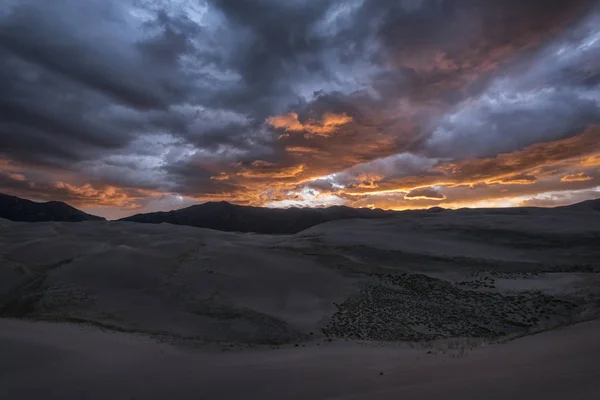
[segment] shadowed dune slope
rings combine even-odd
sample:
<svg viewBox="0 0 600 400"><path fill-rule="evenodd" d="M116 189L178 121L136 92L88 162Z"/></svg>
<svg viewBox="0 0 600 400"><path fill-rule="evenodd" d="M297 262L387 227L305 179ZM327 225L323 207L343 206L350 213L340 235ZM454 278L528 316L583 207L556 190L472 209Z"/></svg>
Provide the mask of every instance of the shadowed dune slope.
<svg viewBox="0 0 600 400"><path fill-rule="evenodd" d="M600 323L594 321L501 344L477 348L458 358L455 351L449 349L446 354L427 354L428 349L393 347L368 347L345 342L270 351L217 352L196 350L154 343L146 338L120 333L99 332L93 329L63 324L0 320L0 349L5 356L0 358L0 393L11 399L145 399L228 399L253 398L269 400L290 399L368 400L407 399L421 400L454 399L468 400L495 399L596 400L600 384L600 343L597 339Z"/></svg>

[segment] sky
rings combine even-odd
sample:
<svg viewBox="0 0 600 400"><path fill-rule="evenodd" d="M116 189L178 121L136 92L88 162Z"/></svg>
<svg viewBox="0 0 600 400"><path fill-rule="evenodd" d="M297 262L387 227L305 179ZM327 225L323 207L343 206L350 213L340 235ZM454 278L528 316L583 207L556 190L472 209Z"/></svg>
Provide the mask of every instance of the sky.
<svg viewBox="0 0 600 400"><path fill-rule="evenodd" d="M207 201L227 201L235 204L274 207L316 207L336 205L391 209L532 206L557 206L600 197L600 0L83 0L0 0L0 192L40 201L61 200L88 212L114 219L142 212L176 209Z"/></svg>

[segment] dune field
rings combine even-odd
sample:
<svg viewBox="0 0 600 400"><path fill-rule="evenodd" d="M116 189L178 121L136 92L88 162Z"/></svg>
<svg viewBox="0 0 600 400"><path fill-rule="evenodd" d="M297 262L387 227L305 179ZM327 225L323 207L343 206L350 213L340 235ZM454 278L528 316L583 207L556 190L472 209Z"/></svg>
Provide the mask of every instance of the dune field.
<svg viewBox="0 0 600 400"><path fill-rule="evenodd" d="M178 398L191 398L195 389L207 391L193 398L239 398L239 393L255 389L258 398L281 398L281 392L296 387L298 398L393 398L402 393L413 396L457 390L468 398L479 398L483 390L508 379L504 394L530 390L546 381L532 365L547 359L548 376L563 376L570 391L581 378L581 391L570 398L587 399L592 390L600 390L590 379L600 374L596 336L599 327L595 319L600 308L600 227L597 209L580 207L563 209L441 210L406 212L392 218L372 220L344 220L318 225L294 235L265 235L224 232L176 225L102 221L25 223L0 220L0 345L3 349L2 388L15 399L21 391L34 399L38 390L56 390L56 398L68 398L67 381L88 398L107 398L94 391L104 379L110 395L131 393L132 398L161 398L156 393L174 387ZM174 371L174 379L153 380L146 389L140 380L165 372L167 366ZM132 380L115 379L119 369L126 369ZM512 366L523 369L519 376L509 376ZM222 382L236 380L240 392ZM519 379L531 378L531 387L521 385ZM548 390L551 399L563 392ZM577 324L554 332L544 331ZM193 370L204 378L194 379ZM494 364L500 372L493 376Z"/></svg>

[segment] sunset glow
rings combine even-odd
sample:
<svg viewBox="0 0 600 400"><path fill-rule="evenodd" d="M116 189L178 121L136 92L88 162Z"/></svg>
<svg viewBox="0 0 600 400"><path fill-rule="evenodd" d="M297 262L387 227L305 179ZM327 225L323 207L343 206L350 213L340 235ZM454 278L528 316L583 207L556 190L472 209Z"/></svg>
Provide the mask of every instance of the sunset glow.
<svg viewBox="0 0 600 400"><path fill-rule="evenodd" d="M268 1L264 2L206 1L200 14L190 1L90 1L80 2L29 1L0 15L0 48L6 61L0 68L0 83L4 91L0 116L0 191L35 200L59 200L112 219L140 212L176 209L200 202L225 200L236 204L275 207L342 205L385 209L535 206L564 205L600 196L600 11L588 1L472 1L402 2Z"/></svg>

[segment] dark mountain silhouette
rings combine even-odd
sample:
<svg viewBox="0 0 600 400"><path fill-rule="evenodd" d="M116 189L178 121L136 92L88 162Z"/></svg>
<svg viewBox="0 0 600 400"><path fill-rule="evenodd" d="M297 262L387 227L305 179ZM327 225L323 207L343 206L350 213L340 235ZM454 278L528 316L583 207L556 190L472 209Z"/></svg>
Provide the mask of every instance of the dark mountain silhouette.
<svg viewBox="0 0 600 400"><path fill-rule="evenodd" d="M343 206L336 206L325 208L294 208L282 209L241 206L223 202L208 202L182 209L165 212L158 212L134 215L120 220L143 223L167 223L212 229L224 231L249 232L268 234L293 234L322 223L339 220L356 218L367 219L388 218L403 213L432 213L445 212L499 214L526 214L548 210L534 207L490 209L463 209L454 211L436 207L425 210L394 211L377 209L355 208ZM36 222L51 221L79 222L84 221L102 221L104 218L88 214L65 203L56 201L40 203L0 193L0 218L16 221ZM600 210L600 199L594 199L568 206L556 207L557 210L575 211Z"/></svg>
<svg viewBox="0 0 600 400"><path fill-rule="evenodd" d="M447 212L505 214L525 214L547 210L533 207L489 209L463 209L455 211L435 207L425 210L392 211L377 209L353 208L342 206L335 206L327 208L296 208L280 209L240 206L231 204L227 202L208 202L178 210L134 215L120 220L144 223L167 223L214 229L225 231L250 232L269 234L293 234L319 224L335 220L359 218L366 219L387 218L403 213L432 213ZM565 210L600 210L600 198L564 207L556 207Z"/></svg>
<svg viewBox="0 0 600 400"><path fill-rule="evenodd" d="M593 210L600 211L600 198L598 199L594 199L585 201L575 204L569 206L559 207L560 208L574 210L579 210L583 211L588 210Z"/></svg>
<svg viewBox="0 0 600 400"><path fill-rule="evenodd" d="M57 221L74 222L101 220L105 220L104 218L88 214L65 203L56 201L40 203L17 197L0 193L0 218L16 221L31 222Z"/></svg>
<svg viewBox="0 0 600 400"><path fill-rule="evenodd" d="M296 233L318 224L335 220L357 218L384 218L396 215L395 211L386 211L379 209L352 208L343 206L336 206L325 208L296 208L280 209L240 206L231 204L227 202L209 202L174 211L139 214L120 220L147 223L167 223L214 229L225 231L252 232L268 234L287 234Z"/></svg>

